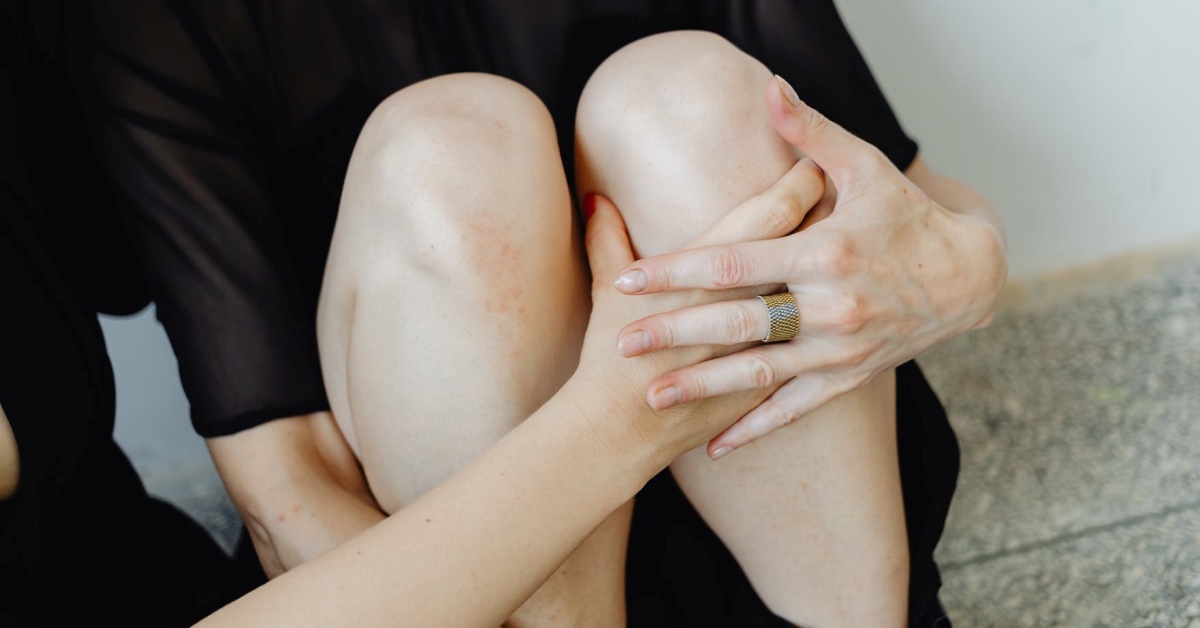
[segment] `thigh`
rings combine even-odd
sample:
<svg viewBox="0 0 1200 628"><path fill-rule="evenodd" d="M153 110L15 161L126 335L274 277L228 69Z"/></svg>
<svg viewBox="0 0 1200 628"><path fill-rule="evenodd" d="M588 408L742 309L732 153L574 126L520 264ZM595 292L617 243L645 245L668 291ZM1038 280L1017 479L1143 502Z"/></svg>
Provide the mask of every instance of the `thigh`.
<svg viewBox="0 0 1200 628"><path fill-rule="evenodd" d="M871 625L888 625L903 616L907 581L907 544L896 451L894 382L890 372L776 432L714 463L699 449L678 459L670 468L684 493L737 559L759 595L774 612L796 623L825 623L854 614ZM660 35L631 44L606 61L590 80L579 107L576 131L579 190L606 193L622 211L639 254L645 256L679 249L739 203L764 190L790 168L800 155L775 133L766 112L763 96L771 74L763 65L711 33L685 32Z"/></svg>
<svg viewBox="0 0 1200 628"><path fill-rule="evenodd" d="M318 333L323 372L335 418L358 456L373 491L386 511L395 511L462 466L531 413L556 390L574 369L590 303L567 184L550 115L531 92L511 81L487 75L461 74L431 79L404 89L380 105L364 126L347 172L319 306Z"/></svg>

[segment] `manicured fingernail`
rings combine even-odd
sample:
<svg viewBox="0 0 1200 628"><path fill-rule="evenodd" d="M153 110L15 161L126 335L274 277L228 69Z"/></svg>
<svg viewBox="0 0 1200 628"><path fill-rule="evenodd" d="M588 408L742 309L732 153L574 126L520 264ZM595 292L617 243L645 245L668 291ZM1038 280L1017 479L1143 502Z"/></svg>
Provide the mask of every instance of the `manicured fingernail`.
<svg viewBox="0 0 1200 628"><path fill-rule="evenodd" d="M641 270L631 270L619 276L615 283L617 289L626 294L631 294L639 292L645 289L647 285L647 277L645 272Z"/></svg>
<svg viewBox="0 0 1200 628"><path fill-rule="evenodd" d="M711 459L715 460L720 458L732 451L732 447L728 446L723 446L712 452Z"/></svg>
<svg viewBox="0 0 1200 628"><path fill-rule="evenodd" d="M583 199L582 205L583 215L586 222L594 213L595 209L595 193L586 193Z"/></svg>
<svg viewBox="0 0 1200 628"><path fill-rule="evenodd" d="M791 85L779 75L775 75L780 91L787 101L794 107L799 106L801 102L799 96Z"/></svg>
<svg viewBox="0 0 1200 628"><path fill-rule="evenodd" d="M668 386L659 390L654 396L655 407L658 409L663 409L679 403L682 398L681 390L675 386Z"/></svg>
<svg viewBox="0 0 1200 628"><path fill-rule="evenodd" d="M626 357L630 357L636 355L650 347L650 335L644 331L637 331L626 335L619 339L618 346L618 350Z"/></svg>

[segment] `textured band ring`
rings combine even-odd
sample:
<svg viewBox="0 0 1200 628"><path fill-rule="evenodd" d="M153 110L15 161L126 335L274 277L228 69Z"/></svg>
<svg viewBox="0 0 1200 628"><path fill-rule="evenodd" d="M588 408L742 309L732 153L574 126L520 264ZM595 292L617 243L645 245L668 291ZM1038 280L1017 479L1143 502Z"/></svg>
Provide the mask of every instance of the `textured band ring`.
<svg viewBox="0 0 1200 628"><path fill-rule="evenodd" d="M755 297L763 302L767 309L769 320L769 330L764 342L774 342L791 340L797 336L799 329L799 313L797 304L792 294L788 292Z"/></svg>

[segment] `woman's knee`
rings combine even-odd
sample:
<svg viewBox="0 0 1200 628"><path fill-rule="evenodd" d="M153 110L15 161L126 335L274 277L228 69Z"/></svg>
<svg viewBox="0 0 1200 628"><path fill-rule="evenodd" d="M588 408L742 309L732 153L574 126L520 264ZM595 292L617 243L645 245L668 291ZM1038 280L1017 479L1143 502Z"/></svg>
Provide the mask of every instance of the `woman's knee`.
<svg viewBox="0 0 1200 628"><path fill-rule="evenodd" d="M418 265L446 269L447 265L474 258L474 248L494 246L500 234L516 239L537 237L537 222L554 219L538 213L563 210L562 222L569 220L569 199L553 122L547 109L530 90L511 80L487 74L467 73L447 75L422 81L395 93L378 106L363 127L347 173L338 220L340 229L362 249L390 258L397 254Z"/></svg>
<svg viewBox="0 0 1200 628"><path fill-rule="evenodd" d="M700 31L678 31L646 37L623 48L607 59L591 77L580 100L576 121L577 168L581 187L602 191L614 198L626 218L636 246L642 231L661 231L652 224L643 224L642 206L662 215L662 208L674 206L688 215L672 215L672 221L684 221L684 231L701 231L737 203L769 186L795 162L798 154L774 130L766 109L765 90L772 73L760 62L716 34ZM664 196L679 198L680 202L661 202Z"/></svg>

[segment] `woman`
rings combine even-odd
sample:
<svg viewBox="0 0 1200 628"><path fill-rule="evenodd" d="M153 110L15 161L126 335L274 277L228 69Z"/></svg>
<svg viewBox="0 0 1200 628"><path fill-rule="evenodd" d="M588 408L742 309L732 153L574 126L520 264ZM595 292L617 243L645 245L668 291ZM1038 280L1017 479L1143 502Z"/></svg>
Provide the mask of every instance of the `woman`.
<svg viewBox="0 0 1200 628"><path fill-rule="evenodd" d="M95 13L102 41L98 77L112 114L101 126L110 165L136 202L131 223L146 255L160 315L176 348L195 417L272 576L309 560L427 492L538 409L574 373L588 308L581 261L572 252L568 171L579 191L601 191L622 207L639 257L679 249L744 200L780 182L768 205L805 210L823 194L820 172L799 154L812 149L834 184L804 230L781 241L812 253L809 299L792 276L772 278L800 296L802 335L788 345L816 361L776 365L761 349L734 354L767 366L740 380L714 361L705 368L725 381L684 380L664 367L649 393L656 408L701 395L697 381L715 394L796 377L787 394L811 407L772 400L770 420L821 405L798 423L712 465L702 451L680 456L670 470L721 541L705 543L703 526L670 527L680 511L662 508L661 493L640 493L630 540L630 622L639 617L687 617L698 608L753 609L759 595L777 615L798 622L858 614L923 622L936 610L937 573L932 557L953 486L958 454L944 414L913 364L890 371L928 345L986 320L1002 277L1003 251L977 196L924 170L827 2L765 7L551 4L537 20L505 3L361 3L274 7L174 2L126 15L99 2ZM628 505L617 510L512 618L515 625L573 612L608 624L620 616ZM786 124L774 130L760 95L772 85L777 124L784 99L760 59L793 78L807 98L883 151L809 145ZM312 383L313 353L303 337L317 285L322 289L319 378L330 394L330 415ZM763 312L739 304L744 316L721 314L735 332L765 332ZM629 356L663 347L661 317L647 321L644 344L622 343ZM741 566L755 590L703 594ZM323 246L330 188L341 197L327 265ZM715 443L714 456L769 430L752 425ZM351 164L330 183L349 128L358 135ZM747 335L692 334L677 341L744 345ZM787 270L802 256L786 252L769 265ZM708 299L785 292L777 285ZM871 604L859 604L849 585L870 587ZM883 287L870 303L860 300L862 286ZM704 568L727 547L737 559ZM774 212L769 224L784 225L796 212ZM949 208L932 202L899 167ZM314 474L290 471L317 458ZM380 107L370 94L395 91Z"/></svg>

